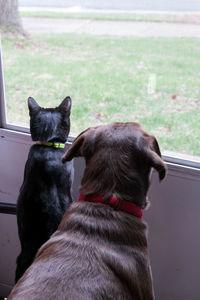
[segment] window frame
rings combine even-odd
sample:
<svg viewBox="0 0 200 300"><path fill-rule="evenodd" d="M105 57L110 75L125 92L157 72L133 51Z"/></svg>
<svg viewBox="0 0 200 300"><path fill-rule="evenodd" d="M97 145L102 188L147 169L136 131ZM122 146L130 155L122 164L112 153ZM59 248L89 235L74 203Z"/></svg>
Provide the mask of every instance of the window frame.
<svg viewBox="0 0 200 300"><path fill-rule="evenodd" d="M4 82L3 67L2 51L1 42L1 35L0 38L0 129L2 133L2 130L6 133L7 130L12 132L14 135L14 132L23 134L24 133L25 135L29 134L30 136L30 129L26 127L16 125L7 123L6 105L5 90ZM195 158L185 155L183 155L179 153L172 153L168 151L164 151L163 156L164 161L169 164L173 166L174 165L179 165L185 168L191 169L200 169L200 158L196 157ZM69 136L68 141L68 143L72 143L75 138L74 136Z"/></svg>
<svg viewBox="0 0 200 300"><path fill-rule="evenodd" d="M1 36L0 38L0 127L5 128L6 126L6 113L5 106L6 108L5 101L5 93L4 86L3 69L2 57L1 48L2 50L1 43Z"/></svg>

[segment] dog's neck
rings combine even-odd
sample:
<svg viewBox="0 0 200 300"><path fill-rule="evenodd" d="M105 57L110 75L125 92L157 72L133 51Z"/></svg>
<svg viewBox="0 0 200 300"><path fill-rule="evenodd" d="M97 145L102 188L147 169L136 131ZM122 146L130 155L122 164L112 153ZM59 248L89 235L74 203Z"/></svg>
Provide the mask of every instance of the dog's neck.
<svg viewBox="0 0 200 300"><path fill-rule="evenodd" d="M108 205L112 207L116 210L120 210L126 212L135 216L141 219L143 215L143 209L131 202L119 199L117 196L112 195L110 198L106 199L105 200L104 196L87 196L80 194L79 198L77 199L80 201L86 201L90 202L103 203Z"/></svg>

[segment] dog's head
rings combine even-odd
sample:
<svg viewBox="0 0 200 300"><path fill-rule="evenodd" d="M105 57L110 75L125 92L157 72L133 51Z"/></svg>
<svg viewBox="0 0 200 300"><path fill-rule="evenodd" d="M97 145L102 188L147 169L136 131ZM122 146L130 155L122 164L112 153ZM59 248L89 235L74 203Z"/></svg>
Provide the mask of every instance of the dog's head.
<svg viewBox="0 0 200 300"><path fill-rule="evenodd" d="M149 185L149 180L151 168L154 168L158 173L161 181L166 175L166 167L162 159L158 143L155 137L144 131L139 123L130 122L128 123L112 123L108 125L89 128L81 133L75 140L72 145L65 154L62 159L63 163L72 159L72 158L81 156L85 158L86 164L86 168L82 180L80 192L86 195L103 195L107 197L114 194L120 198L134 203L142 207L146 207L146 195Z"/></svg>

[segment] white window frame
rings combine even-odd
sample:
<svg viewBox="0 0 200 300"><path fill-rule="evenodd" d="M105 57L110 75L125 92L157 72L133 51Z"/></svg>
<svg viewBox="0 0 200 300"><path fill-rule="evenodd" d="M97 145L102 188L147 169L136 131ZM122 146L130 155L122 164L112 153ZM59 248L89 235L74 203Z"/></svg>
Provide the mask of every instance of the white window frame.
<svg viewBox="0 0 200 300"><path fill-rule="evenodd" d="M1 38L0 41L0 125L1 133L3 129L5 136L8 131L12 131L12 136L16 133L20 133L25 135L26 137L28 132L29 136L30 134L30 130L29 128L11 124L7 123L6 108L5 88L4 87L3 65L1 46ZM163 155L163 157L166 163L168 163L173 166L174 165L178 165L183 167L184 168L191 169L191 171L195 169L200 169L200 158L195 158L177 153L171 153L167 151L165 151ZM71 143L74 139L71 135L67 141Z"/></svg>

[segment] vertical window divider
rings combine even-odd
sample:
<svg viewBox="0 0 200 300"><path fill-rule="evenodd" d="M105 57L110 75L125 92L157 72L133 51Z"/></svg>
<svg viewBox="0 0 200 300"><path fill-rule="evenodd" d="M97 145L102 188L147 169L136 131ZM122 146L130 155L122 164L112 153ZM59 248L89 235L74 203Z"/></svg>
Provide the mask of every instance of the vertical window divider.
<svg viewBox="0 0 200 300"><path fill-rule="evenodd" d="M3 70L2 53L1 40L1 36L0 39L0 127L5 127L6 125L6 101L5 96L4 83Z"/></svg>

